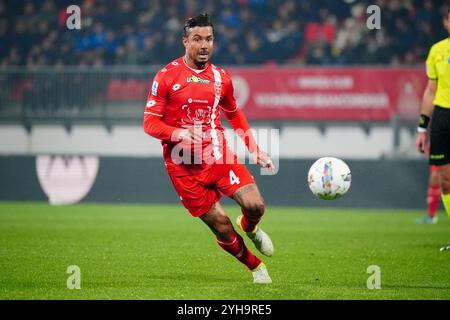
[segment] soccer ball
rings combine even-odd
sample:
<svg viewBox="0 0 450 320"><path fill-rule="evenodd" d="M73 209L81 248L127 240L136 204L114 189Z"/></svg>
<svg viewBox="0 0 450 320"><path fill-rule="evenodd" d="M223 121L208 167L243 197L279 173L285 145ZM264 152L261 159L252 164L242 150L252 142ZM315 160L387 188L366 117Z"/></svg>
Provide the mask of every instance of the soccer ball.
<svg viewBox="0 0 450 320"><path fill-rule="evenodd" d="M328 200L333 200L338 198L345 194L349 190L351 183L351 171L345 162L340 159L332 157L323 157L314 162L309 171L308 176L308 185L313 194L321 199Z"/></svg>

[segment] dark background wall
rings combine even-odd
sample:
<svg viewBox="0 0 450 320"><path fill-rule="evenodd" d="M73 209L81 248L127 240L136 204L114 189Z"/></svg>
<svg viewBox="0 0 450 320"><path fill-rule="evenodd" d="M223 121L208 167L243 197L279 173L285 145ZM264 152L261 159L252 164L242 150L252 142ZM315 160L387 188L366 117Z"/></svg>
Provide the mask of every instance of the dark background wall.
<svg viewBox="0 0 450 320"><path fill-rule="evenodd" d="M385 208L406 208L425 209L426 190L429 169L425 161L394 161L390 160L378 161L362 160L346 161L352 171L352 188L343 198L333 201L325 201L315 198L309 190L306 181L307 172L315 159L309 160L280 160L278 175L271 176L259 176L259 168L254 165L247 165L257 182L268 205L295 206ZM179 203L179 200L166 174L162 159L156 158L138 158L100 157L100 164L96 180L83 202L136 203ZM38 181L36 170L35 156L0 156L0 200L17 201L48 201ZM223 203L232 203L227 198Z"/></svg>

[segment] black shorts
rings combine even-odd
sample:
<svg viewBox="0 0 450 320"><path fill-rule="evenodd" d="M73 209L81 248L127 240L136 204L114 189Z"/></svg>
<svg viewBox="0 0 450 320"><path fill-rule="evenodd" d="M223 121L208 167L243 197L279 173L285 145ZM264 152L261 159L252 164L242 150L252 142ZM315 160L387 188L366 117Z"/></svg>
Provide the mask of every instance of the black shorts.
<svg viewBox="0 0 450 320"><path fill-rule="evenodd" d="M439 166L444 165L450 163L450 108L443 108L435 105L432 116L432 120L430 136L430 147L429 164Z"/></svg>

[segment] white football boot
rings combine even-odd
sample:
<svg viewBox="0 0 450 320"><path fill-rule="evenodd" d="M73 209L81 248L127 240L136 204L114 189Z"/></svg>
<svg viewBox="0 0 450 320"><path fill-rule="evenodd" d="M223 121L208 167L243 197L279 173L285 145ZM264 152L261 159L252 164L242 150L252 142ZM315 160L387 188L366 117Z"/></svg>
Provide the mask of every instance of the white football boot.
<svg viewBox="0 0 450 320"><path fill-rule="evenodd" d="M272 242L270 238L262 229L257 226L254 228L256 229L251 232L245 232L242 228L241 223L242 215L240 215L239 217L238 215L236 222L237 224L246 234L254 244L257 249L263 254L269 257L273 255L274 251L274 247Z"/></svg>
<svg viewBox="0 0 450 320"><path fill-rule="evenodd" d="M261 262L257 268L252 271L253 279L253 283L262 284L267 284L272 283L272 280L269 275L266 266Z"/></svg>

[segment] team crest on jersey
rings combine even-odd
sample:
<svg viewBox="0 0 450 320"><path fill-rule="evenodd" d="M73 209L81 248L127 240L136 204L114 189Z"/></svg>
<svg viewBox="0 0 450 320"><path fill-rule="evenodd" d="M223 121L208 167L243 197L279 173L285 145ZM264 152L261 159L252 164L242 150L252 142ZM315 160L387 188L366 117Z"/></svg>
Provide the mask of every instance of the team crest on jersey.
<svg viewBox="0 0 450 320"><path fill-rule="evenodd" d="M156 81L154 81L152 85L152 95L156 96L157 94L158 87L159 83Z"/></svg>
<svg viewBox="0 0 450 320"><path fill-rule="evenodd" d="M205 123L207 124L211 122L211 114L212 108L209 106L205 108L194 108L187 105L185 105L181 108L186 111L186 114L189 120L194 123L197 122Z"/></svg>
<svg viewBox="0 0 450 320"><path fill-rule="evenodd" d="M201 78L194 75L192 75L185 80L189 83L197 83L206 84L210 84L210 80L204 79Z"/></svg>

